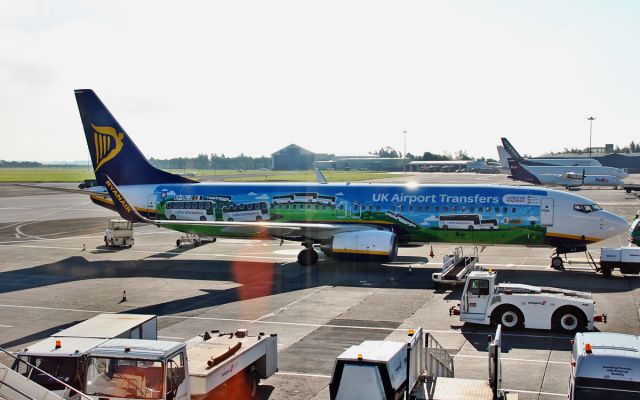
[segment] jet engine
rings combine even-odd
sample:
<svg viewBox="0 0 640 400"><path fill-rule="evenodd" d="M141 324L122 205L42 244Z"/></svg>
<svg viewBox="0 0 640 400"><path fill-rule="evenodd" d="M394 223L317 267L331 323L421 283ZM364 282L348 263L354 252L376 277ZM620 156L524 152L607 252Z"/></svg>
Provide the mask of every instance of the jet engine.
<svg viewBox="0 0 640 400"><path fill-rule="evenodd" d="M396 234L392 232L383 230L367 230L365 231L347 232L334 235L330 242L322 246L321 250L328 256L341 259L361 259L368 260L375 259L387 261L391 261L396 257L398 248L398 238Z"/></svg>

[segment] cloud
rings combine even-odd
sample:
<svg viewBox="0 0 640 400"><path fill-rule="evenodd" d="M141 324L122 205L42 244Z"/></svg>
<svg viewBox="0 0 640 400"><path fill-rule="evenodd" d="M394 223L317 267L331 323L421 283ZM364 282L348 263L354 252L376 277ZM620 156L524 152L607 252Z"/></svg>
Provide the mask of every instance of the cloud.
<svg viewBox="0 0 640 400"><path fill-rule="evenodd" d="M345 194L341 192L338 193L336 193L335 196L342 196Z"/></svg>
<svg viewBox="0 0 640 400"><path fill-rule="evenodd" d="M269 200L269 196L265 194L262 195L258 196L255 198L258 200Z"/></svg>
<svg viewBox="0 0 640 400"><path fill-rule="evenodd" d="M257 194L254 192L249 192L248 195L252 196L256 196Z"/></svg>

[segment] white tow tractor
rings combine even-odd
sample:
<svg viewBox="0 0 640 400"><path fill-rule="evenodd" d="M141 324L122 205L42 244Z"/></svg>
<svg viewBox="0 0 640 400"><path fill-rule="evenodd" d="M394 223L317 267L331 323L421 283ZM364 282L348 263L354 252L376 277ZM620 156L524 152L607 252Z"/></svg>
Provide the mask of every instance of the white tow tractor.
<svg viewBox="0 0 640 400"><path fill-rule="evenodd" d="M249 399L255 397L259 380L273 375L277 370L277 336L260 334L256 336L249 336L245 328L232 333L205 333L186 342L115 339L106 342L90 351L87 358L87 372L83 390L87 396L96 396L101 400L132 399L184 400L191 399Z"/></svg>
<svg viewBox="0 0 640 400"><path fill-rule="evenodd" d="M490 271L473 271L468 275L460 304L450 308L450 315L459 315L461 321L482 324L501 324L507 329L527 328L536 329L555 329L569 333L573 333L585 329L594 330L594 322L606 322L606 314L595 315L595 304L590 293L547 287L539 287L514 283L504 283L496 284L497 273Z"/></svg>
<svg viewBox="0 0 640 400"><path fill-rule="evenodd" d="M113 247L130 247L134 245L133 230L133 223L126 220L118 219L116 220L110 220L104 236L104 242L106 246Z"/></svg>

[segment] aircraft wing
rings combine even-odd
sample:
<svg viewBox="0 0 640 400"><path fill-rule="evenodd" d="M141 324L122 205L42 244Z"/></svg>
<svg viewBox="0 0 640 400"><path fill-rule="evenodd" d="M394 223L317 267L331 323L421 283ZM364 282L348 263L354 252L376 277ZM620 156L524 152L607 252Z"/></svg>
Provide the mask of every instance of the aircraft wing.
<svg viewBox="0 0 640 400"><path fill-rule="evenodd" d="M294 222L283 223L264 221L247 222L233 221L203 221L171 220L151 220L141 215L127 200L109 176L105 175L105 187L121 217L132 222L147 223L187 233L200 234L211 231L211 228L217 229L222 233L246 234L248 236L257 236L264 235L268 237L287 238L306 238L320 240L328 239L339 233L380 229L376 226L364 224L337 224Z"/></svg>
<svg viewBox="0 0 640 400"><path fill-rule="evenodd" d="M62 187L46 186L42 185L28 184L17 183L14 185L20 186L34 188L42 189L61 192L71 193L76 194L80 194L92 196L96 196L104 198L108 198L111 196L105 191L94 191L83 189L70 188Z"/></svg>

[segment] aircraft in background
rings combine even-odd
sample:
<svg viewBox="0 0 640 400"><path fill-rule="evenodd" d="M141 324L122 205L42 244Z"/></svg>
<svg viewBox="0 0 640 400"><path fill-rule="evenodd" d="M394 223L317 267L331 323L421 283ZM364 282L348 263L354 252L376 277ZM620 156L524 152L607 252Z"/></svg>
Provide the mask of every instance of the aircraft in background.
<svg viewBox="0 0 640 400"><path fill-rule="evenodd" d="M498 151L500 162L504 169L508 169L508 159L511 158L526 166L582 166L601 166L600 162L591 158L523 158L508 140L507 138L501 138L502 143L503 145L502 150L498 146Z"/></svg>
<svg viewBox="0 0 640 400"><path fill-rule="evenodd" d="M559 254L586 250L586 245L626 232L629 224L623 218L603 210L591 200L574 194L539 188L489 185L447 185L324 183L203 183L157 169L151 165L93 91L88 89L74 91L99 187L87 192L95 204L116 210L127 220L148 223L186 233L205 236L264 239L270 238L302 242L304 249L298 254L298 263L310 266L318 261L317 246L328 256L337 258L394 260L399 244L437 242L486 244L506 244L551 247ZM554 266L562 265L562 259L557 256L551 261Z"/></svg>
<svg viewBox="0 0 640 400"><path fill-rule="evenodd" d="M621 169L610 167L592 167L558 166L539 166L523 165L511 158L508 160L511 173L509 178L530 183L537 185L558 186L565 186L568 190L582 186L595 186L614 187L621 186L625 183L621 179L628 177L627 173Z"/></svg>

